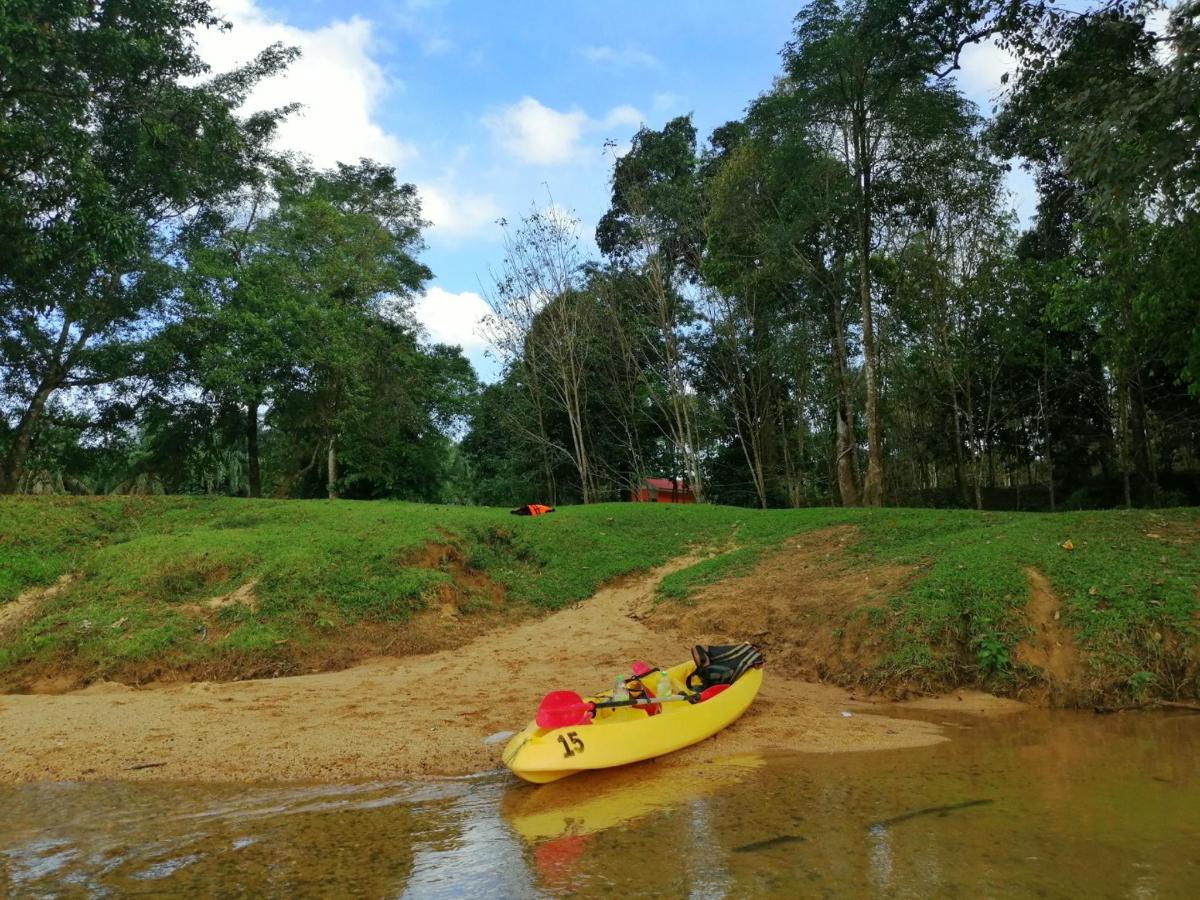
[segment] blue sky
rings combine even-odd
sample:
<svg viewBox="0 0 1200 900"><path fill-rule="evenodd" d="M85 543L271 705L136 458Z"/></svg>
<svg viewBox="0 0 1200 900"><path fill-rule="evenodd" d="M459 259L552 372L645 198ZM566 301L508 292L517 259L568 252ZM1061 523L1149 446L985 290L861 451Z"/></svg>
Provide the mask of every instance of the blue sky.
<svg viewBox="0 0 1200 900"><path fill-rule="evenodd" d="M515 219L534 205L547 206L549 189L556 204L576 212L586 238L607 206L610 159L602 151L606 139L625 145L641 123L656 128L675 115L691 112L701 135L742 113L750 100L770 85L800 2L775 0L584 0L485 2L481 0L312 0L285 4L274 0L215 0L214 5L234 25L230 33L201 35L200 51L219 70L247 59L274 40L301 47L303 55L288 74L259 89L250 106L303 102L305 110L282 130L280 144L307 153L320 165L367 156L395 165L401 178L418 184L431 226L424 259L436 275L416 309L432 338L462 345L484 378L495 374L476 324L486 310L479 289L502 256L497 218ZM968 51L960 81L965 93L987 110L1010 59L990 44ZM1032 191L1025 177L1013 179L1014 202L1023 218L1032 214Z"/></svg>

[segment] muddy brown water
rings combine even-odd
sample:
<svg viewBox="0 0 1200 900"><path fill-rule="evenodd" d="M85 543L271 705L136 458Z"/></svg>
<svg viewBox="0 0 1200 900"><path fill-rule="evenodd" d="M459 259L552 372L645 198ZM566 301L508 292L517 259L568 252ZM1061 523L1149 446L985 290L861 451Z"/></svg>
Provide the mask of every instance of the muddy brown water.
<svg viewBox="0 0 1200 900"><path fill-rule="evenodd" d="M459 779L329 785L248 786L153 783L70 783L0 787L0 897L243 897L461 897L611 896L713 898L827 896L902 897L1200 897L1200 716L1034 712L987 720L935 716L952 740L924 749L867 753L740 756L701 768L641 766L577 777L536 789L497 771Z"/></svg>

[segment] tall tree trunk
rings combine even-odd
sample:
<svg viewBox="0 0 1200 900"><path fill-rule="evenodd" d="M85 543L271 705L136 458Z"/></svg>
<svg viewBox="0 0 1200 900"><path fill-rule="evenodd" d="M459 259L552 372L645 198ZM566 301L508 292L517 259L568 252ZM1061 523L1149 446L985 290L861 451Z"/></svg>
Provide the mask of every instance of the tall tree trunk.
<svg viewBox="0 0 1200 900"><path fill-rule="evenodd" d="M259 499L262 495L261 474L259 452L259 421L258 414L260 401L257 397L247 402L246 430L248 461L249 497Z"/></svg>
<svg viewBox="0 0 1200 900"><path fill-rule="evenodd" d="M49 398L62 384L73 363L74 358L87 339L87 331L64 356L70 336L71 319L64 319L50 359L50 364L19 421L10 447L0 471L0 493L14 493L18 491L24 475L25 465L32 447L34 437Z"/></svg>
<svg viewBox="0 0 1200 900"><path fill-rule="evenodd" d="M1056 512L1056 498L1054 465L1052 439L1046 407L1049 388L1048 347L1044 342L1043 349L1043 376L1038 389L1039 413L1043 428L1045 439L1045 454L1047 467L1050 512Z"/></svg>
<svg viewBox="0 0 1200 900"><path fill-rule="evenodd" d="M557 496L557 487L553 472L553 463L547 446L544 442L541 446L541 452L544 478L545 478L546 497L545 502L552 506L556 506L558 501Z"/></svg>
<svg viewBox="0 0 1200 900"><path fill-rule="evenodd" d="M858 506L860 502L853 409L850 396L846 341L842 320L840 298L832 297L830 306L831 346L836 398L835 416L836 420L835 467L838 489L843 506Z"/></svg>
<svg viewBox="0 0 1200 900"><path fill-rule="evenodd" d="M25 464L31 449L33 438L49 397L55 389L56 385L43 379L18 424L13 442L5 459L3 469L0 473L0 493L15 493L19 490L25 471Z"/></svg>
<svg viewBox="0 0 1200 900"><path fill-rule="evenodd" d="M561 393L571 432L574 452L573 459L580 479L582 503L586 505L593 501L593 487L589 453L587 447L583 405L580 386L583 377L576 366L572 365L563 367L561 374Z"/></svg>
<svg viewBox="0 0 1200 900"><path fill-rule="evenodd" d="M954 460L954 470L956 485L963 506L969 505L968 492L965 471L965 463L963 457L963 439L961 427L961 414L957 398L957 388L952 388L953 403L952 414L954 426L955 455Z"/></svg>
<svg viewBox="0 0 1200 900"><path fill-rule="evenodd" d="M1157 493L1157 479L1147 423L1147 415L1140 377L1135 373L1128 387L1130 437L1134 471L1140 483L1138 490L1140 502L1145 502L1147 496ZM1136 373L1138 369L1131 368Z"/></svg>
<svg viewBox="0 0 1200 900"><path fill-rule="evenodd" d="M883 502L884 468L879 403L879 389L876 350L872 312L868 225L865 220L860 230L859 249L863 257L860 261L860 297L862 309L864 366L866 395L865 404L868 438L868 463L862 499L865 506L881 506Z"/></svg>
<svg viewBox="0 0 1200 900"><path fill-rule="evenodd" d="M859 184L858 249L859 289L862 312L863 343L868 441L868 467L863 489L863 504L869 506L881 506L883 502L884 480L884 464L879 404L879 386L876 345L873 325L872 288L870 265L872 214L872 191L869 147L865 111L860 110L855 112L859 121L856 128L857 154L859 161Z"/></svg>
<svg viewBox="0 0 1200 900"><path fill-rule="evenodd" d="M664 300L659 301L656 326L663 340L662 363L670 393L669 426L676 451L682 454L687 470L686 475L696 503L706 502L706 490L700 465L698 431L695 424L686 384L687 379L682 370L682 355L679 348L669 304Z"/></svg>
<svg viewBox="0 0 1200 900"><path fill-rule="evenodd" d="M788 497L789 508L798 508L802 506L803 490L803 475L802 471L804 448L804 439L803 430L799 423L803 420L797 414L797 450L795 460L793 456L786 414L780 403L779 416L777 426L781 435L780 443L783 468L783 475Z"/></svg>
<svg viewBox="0 0 1200 900"><path fill-rule="evenodd" d="M523 360L522 364L527 374L525 380L528 393L536 411L538 428L537 435L545 482L546 494L542 501L552 506L557 506L557 487L553 469L553 462L550 450L550 443L545 422L545 415L538 371L528 360Z"/></svg>
<svg viewBox="0 0 1200 900"><path fill-rule="evenodd" d="M1127 376L1123 373L1118 376L1117 384L1118 426L1120 437L1120 458L1122 474L1123 494L1124 505L1127 509L1132 507L1131 475L1130 471L1132 466L1130 449L1131 433L1129 418L1129 384Z"/></svg>
<svg viewBox="0 0 1200 900"><path fill-rule="evenodd" d="M327 489L328 499L333 500L338 499L338 493L336 487L337 475L336 438L331 436L328 443L327 460Z"/></svg>
<svg viewBox="0 0 1200 900"><path fill-rule="evenodd" d="M982 440L979 436L979 428L977 418L977 411L972 389L972 375L970 366L967 366L963 381L963 394L965 402L964 411L970 445L972 486L975 508L982 510L982 497L981 493L983 474Z"/></svg>

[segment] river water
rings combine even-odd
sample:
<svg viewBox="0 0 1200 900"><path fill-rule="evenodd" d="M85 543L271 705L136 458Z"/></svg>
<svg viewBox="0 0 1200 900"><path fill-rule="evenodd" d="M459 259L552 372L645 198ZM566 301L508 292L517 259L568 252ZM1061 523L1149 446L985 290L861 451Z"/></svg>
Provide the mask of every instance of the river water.
<svg viewBox="0 0 1200 900"><path fill-rule="evenodd" d="M924 713L943 724L951 741L924 749L870 753L745 755L700 768L646 764L533 788L498 772L457 779L338 785L237 786L204 784L96 783L0 787L0 897L501 897L578 896L714 898L828 896L899 897L1197 897L1200 889L1200 715L1029 712L985 721Z"/></svg>

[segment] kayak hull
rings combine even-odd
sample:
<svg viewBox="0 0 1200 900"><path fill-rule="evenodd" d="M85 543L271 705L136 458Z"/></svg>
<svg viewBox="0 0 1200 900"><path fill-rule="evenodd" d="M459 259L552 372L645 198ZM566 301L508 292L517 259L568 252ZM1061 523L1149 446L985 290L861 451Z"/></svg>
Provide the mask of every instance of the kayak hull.
<svg viewBox="0 0 1200 900"><path fill-rule="evenodd" d="M508 742L503 753L503 762L520 778L535 783L547 783L587 770L608 768L659 757L699 742L721 731L744 713L757 695L762 679L762 669L755 668L748 671L727 689L700 703L666 702L657 715L649 716L642 710L626 708L599 711L594 721L585 724L545 730L533 722ZM668 669L675 684L684 684L696 666L691 660ZM605 694L590 699L604 699Z"/></svg>

